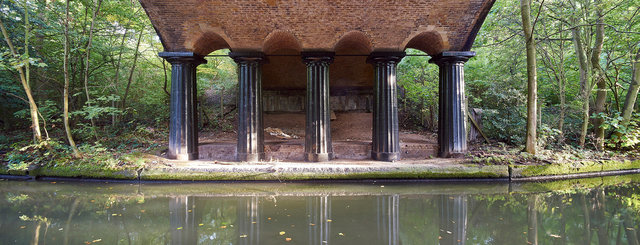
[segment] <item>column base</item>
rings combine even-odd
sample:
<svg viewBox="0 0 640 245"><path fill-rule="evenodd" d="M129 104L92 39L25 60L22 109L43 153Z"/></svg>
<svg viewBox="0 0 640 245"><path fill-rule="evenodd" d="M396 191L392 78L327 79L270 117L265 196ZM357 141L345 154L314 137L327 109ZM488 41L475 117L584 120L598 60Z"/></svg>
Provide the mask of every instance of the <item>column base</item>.
<svg viewBox="0 0 640 245"><path fill-rule="evenodd" d="M305 161L310 162L322 162L329 161L333 159L333 153L305 153Z"/></svg>
<svg viewBox="0 0 640 245"><path fill-rule="evenodd" d="M401 158L401 154L398 152L373 152L372 150L371 155L372 159L378 161L383 161L392 162L399 161Z"/></svg>
<svg viewBox="0 0 640 245"><path fill-rule="evenodd" d="M440 152L439 155L439 157L444 158L463 158L466 154L466 152Z"/></svg>
<svg viewBox="0 0 640 245"><path fill-rule="evenodd" d="M168 153L167 158L172 159L185 161L196 160L199 158L199 153L197 152L193 153L176 154L172 154Z"/></svg>
<svg viewBox="0 0 640 245"><path fill-rule="evenodd" d="M265 153L238 153L236 159L241 162L259 162L263 159L265 158Z"/></svg>

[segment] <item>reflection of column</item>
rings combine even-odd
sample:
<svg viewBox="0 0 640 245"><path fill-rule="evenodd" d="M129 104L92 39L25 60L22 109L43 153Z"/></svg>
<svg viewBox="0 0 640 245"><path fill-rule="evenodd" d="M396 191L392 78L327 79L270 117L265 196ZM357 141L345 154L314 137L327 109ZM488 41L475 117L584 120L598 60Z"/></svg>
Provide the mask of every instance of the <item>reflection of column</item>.
<svg viewBox="0 0 640 245"><path fill-rule="evenodd" d="M193 160L198 158L198 143L197 110L196 105L197 100L196 67L201 64L206 63L206 60L202 57L190 52L162 52L158 55L172 64L171 87L170 120L169 144L167 157L172 159L187 160Z"/></svg>
<svg viewBox="0 0 640 245"><path fill-rule="evenodd" d="M238 127L237 158L238 161L256 162L264 159L263 119L262 96L261 65L265 60L263 53L244 53L232 52L230 55L238 65L238 88L239 92L238 97Z"/></svg>
<svg viewBox="0 0 640 245"><path fill-rule="evenodd" d="M238 201L237 216L237 228L239 240L239 244L250 245L255 245L260 244L260 216L259 197L250 197L252 198L241 199Z"/></svg>
<svg viewBox="0 0 640 245"><path fill-rule="evenodd" d="M170 199L169 205L170 213L171 240L171 244L197 244L197 229L195 220L194 197L176 197Z"/></svg>
<svg viewBox="0 0 640 245"><path fill-rule="evenodd" d="M393 195L391 196L384 196L378 197L377 204L377 216L378 234L378 238L381 242L381 244L385 244L394 245L399 244L399 195Z"/></svg>
<svg viewBox="0 0 640 245"><path fill-rule="evenodd" d="M439 152L440 157L456 157L462 155L467 152L466 121L466 105L464 75L464 63L471 57L475 56L475 52L444 52L433 57L430 62L439 65L439 117L438 136L440 149Z"/></svg>
<svg viewBox="0 0 640 245"><path fill-rule="evenodd" d="M441 196L440 211L440 222L439 226L440 236L440 244L447 245L461 245L465 244L466 240L467 216L467 208L468 202L466 196L445 196Z"/></svg>
<svg viewBox="0 0 640 245"><path fill-rule="evenodd" d="M330 242L331 206L331 201L329 196L325 196L321 197L307 197L307 212L309 226L308 231L308 244L313 245L320 245L329 244Z"/></svg>
<svg viewBox="0 0 640 245"><path fill-rule="evenodd" d="M305 108L306 112L305 154L305 160L315 162L328 161L332 159L333 155L330 127L330 112L329 75L329 66L333 59L334 54L327 52L305 52L303 55L303 61L307 66L307 87L306 104Z"/></svg>
<svg viewBox="0 0 640 245"><path fill-rule="evenodd" d="M396 66L405 55L405 52L377 52L371 54L368 59L368 62L373 64L375 68L374 95L373 125L372 140L372 151L371 155L374 160L387 161L393 161L400 160L399 130L396 79Z"/></svg>

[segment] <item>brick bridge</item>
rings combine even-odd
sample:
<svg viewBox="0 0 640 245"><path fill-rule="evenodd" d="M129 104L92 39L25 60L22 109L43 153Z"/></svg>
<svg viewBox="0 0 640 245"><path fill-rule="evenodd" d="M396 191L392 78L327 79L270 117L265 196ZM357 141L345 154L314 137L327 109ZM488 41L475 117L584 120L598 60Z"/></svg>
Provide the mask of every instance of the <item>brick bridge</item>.
<svg viewBox="0 0 640 245"><path fill-rule="evenodd" d="M263 122L263 91L301 91L304 96L306 112L305 157L306 161L326 161L332 158L333 153L330 129L330 92L356 96L361 91L372 90L373 104L372 160L395 161L400 158L396 81L396 66L405 55L404 49L413 48L426 52L440 69L439 155L446 158L467 152L466 127L466 103L464 95L464 63L476 53L470 51L476 35L495 0L319 0L315 1L293 0L139 0L146 11L163 44L165 51L158 54L172 64L171 113L169 148L168 157L191 160L198 158L198 137L196 121L196 66L206 62L204 56L218 49L231 49L229 55L238 65L239 87L237 161L261 161L264 155Z"/></svg>

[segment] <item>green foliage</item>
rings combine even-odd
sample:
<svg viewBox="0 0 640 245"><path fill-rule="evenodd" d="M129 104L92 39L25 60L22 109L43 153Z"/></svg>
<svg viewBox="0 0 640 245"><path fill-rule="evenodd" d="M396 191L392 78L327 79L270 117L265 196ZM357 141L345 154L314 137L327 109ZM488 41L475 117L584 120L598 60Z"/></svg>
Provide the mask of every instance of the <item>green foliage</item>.
<svg viewBox="0 0 640 245"><path fill-rule="evenodd" d="M554 128L549 125L545 124L544 124L539 127L537 132L538 134L537 144L539 149L551 148L561 141L562 133L559 129Z"/></svg>
<svg viewBox="0 0 640 245"><path fill-rule="evenodd" d="M610 117L605 114L595 115L595 117L600 117L604 119L603 127L607 130L613 131L610 138L606 140L605 144L609 147L614 149L618 149L633 148L640 144L640 113L634 113L628 125L625 125L622 123L623 119L619 112Z"/></svg>
<svg viewBox="0 0 640 245"><path fill-rule="evenodd" d="M13 170L27 170L32 166L42 166L67 158L70 154L69 148L59 142L52 140L47 140L40 143L28 145L23 147L17 148L7 154L6 159L8 169Z"/></svg>
<svg viewBox="0 0 640 245"><path fill-rule="evenodd" d="M46 100L41 102L39 106L39 111L42 119L44 119L44 123L48 124L49 127L55 127L55 124L62 122L62 118L60 118L61 111L58 107L58 103L50 100ZM15 117L26 121L30 120L30 112L28 107L21 110L16 111L14 114ZM61 128L61 123L60 126Z"/></svg>
<svg viewBox="0 0 640 245"><path fill-rule="evenodd" d="M525 136L522 131L526 123L524 115L524 108L520 107L515 107L513 108L503 108L503 110L484 110L482 117L483 119L483 125L489 137L512 144L517 145L524 143Z"/></svg>
<svg viewBox="0 0 640 245"><path fill-rule="evenodd" d="M81 110L75 111L71 113L71 118L76 116L86 120L94 119L98 119L110 116L116 115L120 116L124 113L121 109L111 106L111 102L119 101L120 97L116 95L108 95L106 96L101 96L97 98L93 99L85 104Z"/></svg>
<svg viewBox="0 0 640 245"><path fill-rule="evenodd" d="M142 150L152 151L157 149L158 145L154 143L142 142L142 138L130 139L121 139L112 143L120 146L123 148L112 148L99 143L91 144L83 144L78 147L81 153L81 158L73 158L71 150L65 145L52 140L48 140L38 144L33 144L10 151L5 158L6 166L7 170L15 170L22 171L35 169L39 167L72 167L77 170L88 168L93 168L101 170L137 169L145 166L147 160Z"/></svg>
<svg viewBox="0 0 640 245"><path fill-rule="evenodd" d="M428 63L429 58L422 56L409 56L404 58L398 66L398 75L397 82L400 89L398 99L400 104L399 111L405 117L401 120L406 128L412 125L418 125L425 128L430 131L437 131L438 97L438 66ZM417 50L409 49L406 54L421 55L426 55L422 52Z"/></svg>

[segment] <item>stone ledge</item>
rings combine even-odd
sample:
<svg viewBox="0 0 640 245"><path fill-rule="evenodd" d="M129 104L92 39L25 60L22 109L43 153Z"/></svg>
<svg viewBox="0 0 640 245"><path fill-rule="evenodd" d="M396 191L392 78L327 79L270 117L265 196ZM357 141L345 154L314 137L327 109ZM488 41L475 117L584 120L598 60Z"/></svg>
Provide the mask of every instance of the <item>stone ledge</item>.
<svg viewBox="0 0 640 245"><path fill-rule="evenodd" d="M622 161L624 162L609 160L603 161L592 161L573 164L560 164L538 165L533 165L529 166L525 165L513 165L509 166L510 175L512 180L520 181L535 180L547 180L566 179L584 177L593 177L619 174L622 171L627 172L640 171L640 160L630 161Z"/></svg>
<svg viewBox="0 0 640 245"><path fill-rule="evenodd" d="M54 168L47 167L37 168L27 171L19 171L0 169L0 174L13 177L24 176L31 179L43 177L62 177L86 179L98 179L160 181L170 180L185 181L295 181L318 180L372 180L376 179L399 180L433 180L466 181L471 180L520 182L570 179L640 173L640 160L619 162L615 161L607 161L583 163L579 165L562 165L558 164L529 166L517 165L491 165L483 166L472 164L468 164L461 160L445 159L432 159L398 164L372 161L333 161L329 163L279 162L244 163L231 162L227 163L219 162L193 161L168 161L170 167L155 167L144 169L107 170L94 168L75 168L67 166Z"/></svg>
<svg viewBox="0 0 640 245"><path fill-rule="evenodd" d="M460 166L392 165L393 164L379 166L365 165L347 165L313 164L302 163L298 164L254 165L241 165L179 168L160 168L143 170L140 176L140 180L273 180L277 181L292 180L337 180L360 179L467 179L508 178L508 166L490 166L478 167Z"/></svg>

